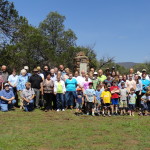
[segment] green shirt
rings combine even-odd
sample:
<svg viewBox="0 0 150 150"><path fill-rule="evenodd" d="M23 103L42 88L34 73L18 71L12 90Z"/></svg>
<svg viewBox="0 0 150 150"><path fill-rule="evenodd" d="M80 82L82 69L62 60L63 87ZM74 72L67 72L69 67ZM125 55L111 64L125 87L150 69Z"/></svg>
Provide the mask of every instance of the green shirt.
<svg viewBox="0 0 150 150"><path fill-rule="evenodd" d="M97 90L95 89L97 89L97 85L100 83L100 79L96 78L98 79L94 79L92 80L93 84L93 89Z"/></svg>
<svg viewBox="0 0 150 150"><path fill-rule="evenodd" d="M98 79L102 82L108 78L104 75L101 76L99 76Z"/></svg>
<svg viewBox="0 0 150 150"><path fill-rule="evenodd" d="M58 82L57 85L57 93L63 93L63 88L61 82Z"/></svg>

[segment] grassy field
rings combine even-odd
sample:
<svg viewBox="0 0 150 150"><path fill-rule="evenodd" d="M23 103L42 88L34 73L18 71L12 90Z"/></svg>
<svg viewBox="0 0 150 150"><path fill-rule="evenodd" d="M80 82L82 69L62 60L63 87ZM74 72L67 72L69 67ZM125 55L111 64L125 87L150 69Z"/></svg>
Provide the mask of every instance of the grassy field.
<svg viewBox="0 0 150 150"><path fill-rule="evenodd" d="M36 110L30 113L21 112L20 110L15 110L17 111L4 113L0 111L0 150L63 150L73 150L77 149L82 150L126 150L124 149L133 150L150 150L150 116L144 117L140 117L136 115L135 117L123 116L104 117L98 116L93 117L84 115L80 116L74 116L74 110L68 110L64 112L58 112L52 111L46 113L40 110Z"/></svg>

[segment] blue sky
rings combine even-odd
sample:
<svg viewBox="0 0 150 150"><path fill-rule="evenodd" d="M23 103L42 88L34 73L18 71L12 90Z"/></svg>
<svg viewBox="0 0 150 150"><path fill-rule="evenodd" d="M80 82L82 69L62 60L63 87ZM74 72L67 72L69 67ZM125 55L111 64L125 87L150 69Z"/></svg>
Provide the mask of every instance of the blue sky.
<svg viewBox="0 0 150 150"><path fill-rule="evenodd" d="M62 15L66 16L65 26L67 30L69 28L73 30L78 38L77 45L84 46L89 46L94 47L98 59L104 56L109 57L115 57L115 62L124 62L128 61L133 62L144 62L150 60L150 0L9 0L15 3L15 8L18 10L20 15L24 16L28 19L30 24L34 26L38 26L40 22L45 19L49 12L56 11Z"/></svg>

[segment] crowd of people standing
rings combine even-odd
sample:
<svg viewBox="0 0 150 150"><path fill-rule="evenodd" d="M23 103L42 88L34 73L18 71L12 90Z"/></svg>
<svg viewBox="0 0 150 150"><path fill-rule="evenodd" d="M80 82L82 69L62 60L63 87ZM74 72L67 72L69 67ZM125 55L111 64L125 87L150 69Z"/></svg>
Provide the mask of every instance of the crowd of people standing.
<svg viewBox="0 0 150 150"><path fill-rule="evenodd" d="M35 109L44 109L45 113L52 110L60 111L64 111L67 109L72 109L76 108L76 115L82 114L93 115L93 116L98 115L106 116L119 115L127 115L134 116L134 112L138 111L139 115L149 115L150 109L150 79L145 69L142 70L135 73L131 67L127 75L120 74L114 67L105 69L104 72L100 68L97 72L94 68L90 68L89 72L87 73L82 69L81 74L77 71L72 73L69 68L66 68L62 65L50 69L46 64L42 70L39 66L33 69L32 73L29 73L29 67L25 65L18 76L15 69L13 69L11 75L7 72L7 68L4 64L1 68L0 77L0 110L4 112L6 111L13 110L17 107L24 111L32 111Z"/></svg>

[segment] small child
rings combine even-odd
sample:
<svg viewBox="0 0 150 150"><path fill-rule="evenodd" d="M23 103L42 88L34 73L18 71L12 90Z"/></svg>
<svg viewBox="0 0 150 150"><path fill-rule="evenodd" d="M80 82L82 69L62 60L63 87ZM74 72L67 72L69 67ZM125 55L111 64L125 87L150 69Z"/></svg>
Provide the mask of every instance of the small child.
<svg viewBox="0 0 150 150"><path fill-rule="evenodd" d="M147 102L148 104L148 99L149 93L148 92L144 94L141 98L141 112L138 114L142 116L142 115L147 116L148 112L148 107Z"/></svg>
<svg viewBox="0 0 150 150"><path fill-rule="evenodd" d="M95 93L96 93L96 109L98 113L99 116L100 114L101 100L101 98L102 91L105 91L103 90L101 85L97 85L97 89Z"/></svg>
<svg viewBox="0 0 150 150"><path fill-rule="evenodd" d="M95 116L94 111L95 97L95 90L91 87L93 87L93 83L91 81L89 84L89 89L86 89L85 91L85 95L87 102L87 115L89 115L89 112L93 111L92 112L92 116Z"/></svg>
<svg viewBox="0 0 150 150"><path fill-rule="evenodd" d="M111 107L112 113L112 115L118 115L118 111L119 99L119 87L117 85L117 81L115 80L114 79L113 84L110 88L110 89L112 96L111 98L113 99L111 99L112 103ZM114 111L115 108L115 113Z"/></svg>
<svg viewBox="0 0 150 150"><path fill-rule="evenodd" d="M77 92L75 101L76 103L76 114L79 115L77 114L82 113L82 106L84 102L84 100L83 93L81 88L77 88Z"/></svg>
<svg viewBox="0 0 150 150"><path fill-rule="evenodd" d="M110 108L111 94L109 90L108 92L108 88L105 84L105 86L104 90L101 95L103 106L103 112L102 113L105 118L105 111L107 111L108 116L112 116L110 114Z"/></svg>
<svg viewBox="0 0 150 150"><path fill-rule="evenodd" d="M127 90L125 87L125 83L123 82L121 83L120 96L120 100L119 107L121 111L120 110L120 115L125 115L126 114L127 104L128 91Z"/></svg>
<svg viewBox="0 0 150 150"><path fill-rule="evenodd" d="M134 88L132 88L130 89L129 100L129 115L132 116L130 115L134 116L135 105L137 97L135 93L135 92Z"/></svg>

